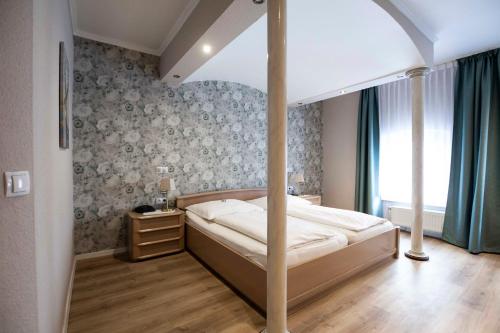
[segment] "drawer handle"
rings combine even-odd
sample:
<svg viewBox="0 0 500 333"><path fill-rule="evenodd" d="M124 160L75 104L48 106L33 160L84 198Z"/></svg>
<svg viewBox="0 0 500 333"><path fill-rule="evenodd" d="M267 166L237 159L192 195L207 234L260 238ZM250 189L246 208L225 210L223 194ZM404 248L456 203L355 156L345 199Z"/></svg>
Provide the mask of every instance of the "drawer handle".
<svg viewBox="0 0 500 333"><path fill-rule="evenodd" d="M137 246L144 246L157 244L162 243L173 241L181 239L181 237L176 237L172 238L164 239L160 240L147 242L137 244Z"/></svg>
<svg viewBox="0 0 500 333"><path fill-rule="evenodd" d="M182 226L180 225L173 225L175 226L170 226L154 228L139 230L138 233L144 233L158 231L172 229L179 228Z"/></svg>

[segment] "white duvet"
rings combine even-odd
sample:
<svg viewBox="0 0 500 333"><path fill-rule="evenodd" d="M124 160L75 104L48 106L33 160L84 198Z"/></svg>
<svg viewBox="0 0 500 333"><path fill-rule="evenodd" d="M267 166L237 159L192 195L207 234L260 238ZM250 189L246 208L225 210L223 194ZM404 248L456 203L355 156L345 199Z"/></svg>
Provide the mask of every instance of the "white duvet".
<svg viewBox="0 0 500 333"><path fill-rule="evenodd" d="M264 244L267 244L267 211L253 211L255 212L236 213L219 216L213 220L216 223L241 233ZM320 225L307 222L293 217L287 216L287 248L290 249L299 247L313 242L325 240L334 237L344 236L339 233L331 229L323 227Z"/></svg>
<svg viewBox="0 0 500 333"><path fill-rule="evenodd" d="M387 220L379 217L353 211L313 205L289 205L287 209L287 215L306 220L331 226L338 227L354 231L361 231L376 225L385 223Z"/></svg>

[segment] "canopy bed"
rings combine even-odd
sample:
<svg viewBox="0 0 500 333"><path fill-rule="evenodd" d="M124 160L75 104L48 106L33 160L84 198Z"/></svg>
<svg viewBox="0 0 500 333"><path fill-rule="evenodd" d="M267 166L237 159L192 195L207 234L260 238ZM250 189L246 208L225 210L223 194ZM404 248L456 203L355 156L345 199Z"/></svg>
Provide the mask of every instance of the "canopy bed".
<svg viewBox="0 0 500 333"><path fill-rule="evenodd" d="M331 249L319 251L315 246L315 254L307 255L307 250L301 249L301 260L293 260L288 257L287 276L287 307L289 313L294 311L301 305L316 298L324 291L359 272L373 266L390 257L397 258L399 254L399 228L392 225L384 228L378 226L379 230L368 234L364 237L354 237L350 235L344 236L345 240L344 244L330 242L326 247ZM266 273L265 262L254 259L241 250L245 243L233 238L217 233L215 226L188 211L186 222L186 249L262 311L266 311ZM184 210L191 205L212 201L234 199L246 201L266 196L266 189L240 189L184 195L177 198L177 207ZM249 238L243 235L239 235L240 239ZM220 230L225 227L217 226Z"/></svg>

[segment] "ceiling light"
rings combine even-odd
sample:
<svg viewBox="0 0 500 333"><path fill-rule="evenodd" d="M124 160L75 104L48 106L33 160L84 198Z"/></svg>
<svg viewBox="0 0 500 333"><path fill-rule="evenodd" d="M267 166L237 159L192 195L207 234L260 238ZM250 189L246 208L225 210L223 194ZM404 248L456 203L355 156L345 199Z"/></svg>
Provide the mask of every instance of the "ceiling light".
<svg viewBox="0 0 500 333"><path fill-rule="evenodd" d="M181 77L180 75L174 74L173 77L177 79Z"/></svg>
<svg viewBox="0 0 500 333"><path fill-rule="evenodd" d="M339 93L340 94L342 95L346 93L346 90L340 90Z"/></svg>
<svg viewBox="0 0 500 333"><path fill-rule="evenodd" d="M208 44L204 44L202 48L203 52L206 54L210 54L212 50L212 47Z"/></svg>

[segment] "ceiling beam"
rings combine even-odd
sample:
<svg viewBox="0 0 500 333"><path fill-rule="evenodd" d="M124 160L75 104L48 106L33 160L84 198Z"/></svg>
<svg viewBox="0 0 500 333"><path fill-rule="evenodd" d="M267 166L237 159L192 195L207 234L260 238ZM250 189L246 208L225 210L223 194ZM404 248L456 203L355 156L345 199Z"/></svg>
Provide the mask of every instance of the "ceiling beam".
<svg viewBox="0 0 500 333"><path fill-rule="evenodd" d="M434 65L434 43L437 39L430 28L418 17L410 11L403 1L385 0L372 0L384 10L400 25L410 38L419 52L426 65L430 67Z"/></svg>
<svg viewBox="0 0 500 333"><path fill-rule="evenodd" d="M257 5L249 0L200 0L180 30L162 54L160 61L160 78L172 86L178 86L189 76L207 61L214 56L235 38L261 17L266 11L266 5ZM210 45L211 50L205 53L202 48L206 45Z"/></svg>
<svg viewBox="0 0 500 333"><path fill-rule="evenodd" d="M178 33L184 24L198 4L200 0L186 0L188 1L186 6L182 12L178 17L175 23L163 40L160 46L159 50L158 55L161 56L168 46Z"/></svg>
<svg viewBox="0 0 500 333"><path fill-rule="evenodd" d="M325 100L346 94L377 86L402 79L405 77L405 71L399 71L393 73L372 79L352 85L336 90L327 92L319 95L313 96L303 99L289 102L289 106L296 107Z"/></svg>

